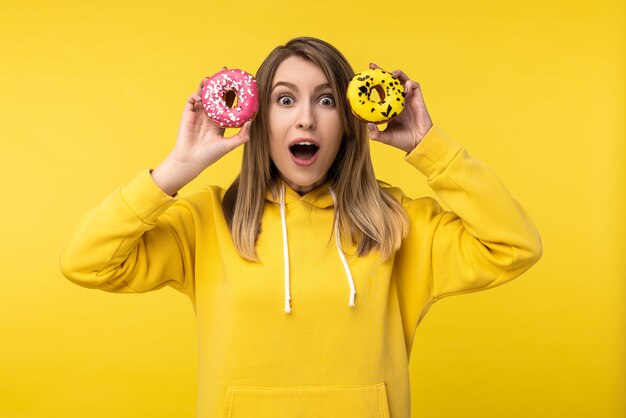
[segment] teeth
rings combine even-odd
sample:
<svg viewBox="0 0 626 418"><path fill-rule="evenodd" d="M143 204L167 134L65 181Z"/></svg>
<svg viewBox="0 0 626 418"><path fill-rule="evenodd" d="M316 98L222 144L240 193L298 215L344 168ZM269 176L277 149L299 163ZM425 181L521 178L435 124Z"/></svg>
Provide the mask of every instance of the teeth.
<svg viewBox="0 0 626 418"><path fill-rule="evenodd" d="M296 145L313 145L313 143L306 141L302 142L300 142Z"/></svg>

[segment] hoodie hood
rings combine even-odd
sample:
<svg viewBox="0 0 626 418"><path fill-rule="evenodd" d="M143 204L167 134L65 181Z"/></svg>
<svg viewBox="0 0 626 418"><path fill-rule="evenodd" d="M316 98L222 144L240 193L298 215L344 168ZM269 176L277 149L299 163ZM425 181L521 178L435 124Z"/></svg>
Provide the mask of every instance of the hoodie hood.
<svg viewBox="0 0 626 418"><path fill-rule="evenodd" d="M336 207L337 198L335 193L328 182L320 186L308 193L302 196L287 185L281 180L277 197L270 190L266 194L266 200L279 204L281 217L284 271L285 305L283 310L287 313L291 313L290 272L288 233L286 219L286 212L290 206L299 203L306 203L318 209L326 209ZM344 268L349 289L349 297L348 306L355 307L355 302L356 290L349 265L342 248L339 229L339 214L336 209L333 226L333 233L338 254Z"/></svg>
<svg viewBox="0 0 626 418"><path fill-rule="evenodd" d="M301 195L284 182L280 181L276 191L273 193L269 188L266 194L266 200L274 203L280 206L280 191L281 187L284 187L284 195L285 205L288 207L296 202L307 203L319 209L326 209L334 207L334 201L331 192L331 183L328 181L304 195Z"/></svg>

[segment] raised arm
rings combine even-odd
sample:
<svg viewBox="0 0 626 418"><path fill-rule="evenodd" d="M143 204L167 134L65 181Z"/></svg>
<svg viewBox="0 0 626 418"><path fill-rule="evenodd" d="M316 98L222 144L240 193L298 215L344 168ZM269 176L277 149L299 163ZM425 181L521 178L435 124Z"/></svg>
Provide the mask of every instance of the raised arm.
<svg viewBox="0 0 626 418"><path fill-rule="evenodd" d="M396 70L392 72L403 83L406 93L406 105L404 111L388 124L388 128L381 133L374 124L368 124L371 138L406 151L406 160L420 170L427 178L429 184L438 197L450 210L445 210L433 199L404 200L403 204L412 222L412 230L403 247L420 252L420 271L431 276L433 298L439 298L448 295L493 287L512 279L527 270L541 257L542 249L540 237L528 214L510 194L494 173L482 162L469 156L467 152L433 123L425 105L420 85L400 70ZM425 259L431 264L424 270Z"/></svg>
<svg viewBox="0 0 626 418"><path fill-rule="evenodd" d="M175 146L166 159L152 172L146 170L125 186L118 189L98 206L92 209L82 218L61 255L61 270L68 279L83 286L116 292L142 292L159 288L167 284L187 293L193 292L193 271L195 252L194 224L196 217L193 206L189 202L178 201L177 191L221 157L249 139L250 121L245 124L236 136L223 138L224 130L211 122L202 109L200 95L205 79L201 82L197 92L190 96L185 105Z"/></svg>
<svg viewBox="0 0 626 418"><path fill-rule="evenodd" d="M510 194L495 174L482 162L472 157L435 124L420 144L405 159L420 170L427 178L429 185L449 210L445 210L431 198L403 202L415 228L408 240L427 242L434 298L439 298L449 295L494 287L518 276L531 267L542 255L542 246L538 232L529 216L523 208Z"/></svg>
<svg viewBox="0 0 626 418"><path fill-rule="evenodd" d="M116 190L101 203L86 213L76 227L61 255L61 272L70 280L82 286L114 292L143 292L160 288L168 284L186 293L193 292L193 275L195 244L193 217L189 207L163 192L154 182L147 169L128 184Z"/></svg>
<svg viewBox="0 0 626 418"><path fill-rule="evenodd" d="M154 180L164 192L173 196L177 191L196 177L206 168L237 147L249 140L251 121L246 122L237 134L228 138L224 138L224 129L211 122L203 110L200 94L207 79L206 76L201 82L197 91L188 98L182 116L175 146L163 163L158 166L152 174Z"/></svg>

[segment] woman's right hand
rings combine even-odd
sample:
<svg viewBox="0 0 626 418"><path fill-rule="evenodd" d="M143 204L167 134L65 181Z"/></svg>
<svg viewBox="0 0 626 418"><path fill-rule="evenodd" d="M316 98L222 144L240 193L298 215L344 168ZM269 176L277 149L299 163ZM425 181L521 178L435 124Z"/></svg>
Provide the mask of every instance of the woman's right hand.
<svg viewBox="0 0 626 418"><path fill-rule="evenodd" d="M246 122L237 134L225 139L223 135L225 130L212 122L203 110L201 99L201 93L204 85L209 78L205 76L202 80L196 93L192 94L186 102L178 132L178 135L174 149L160 165L152 171L152 176L156 184L165 192L170 195L174 195L177 191L196 177L205 169L226 154L249 140L251 121Z"/></svg>

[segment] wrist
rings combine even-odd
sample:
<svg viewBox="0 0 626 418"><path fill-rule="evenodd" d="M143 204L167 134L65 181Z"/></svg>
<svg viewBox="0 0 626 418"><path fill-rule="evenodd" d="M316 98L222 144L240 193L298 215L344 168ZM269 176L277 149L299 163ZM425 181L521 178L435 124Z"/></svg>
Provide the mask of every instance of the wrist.
<svg viewBox="0 0 626 418"><path fill-rule="evenodd" d="M415 134L412 137L412 139L406 146L402 148L407 154L411 153L419 144L420 143L422 138L417 137Z"/></svg>
<svg viewBox="0 0 626 418"><path fill-rule="evenodd" d="M168 157L161 164L151 171L151 175L155 183L168 195L173 196L184 186L187 184L197 176L194 172L188 165L177 163Z"/></svg>

